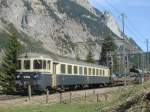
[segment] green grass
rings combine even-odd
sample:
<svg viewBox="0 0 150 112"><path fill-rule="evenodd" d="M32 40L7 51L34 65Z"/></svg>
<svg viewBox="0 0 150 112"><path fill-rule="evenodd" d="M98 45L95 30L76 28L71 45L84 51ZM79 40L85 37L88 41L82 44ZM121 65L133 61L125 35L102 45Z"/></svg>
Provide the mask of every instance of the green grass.
<svg viewBox="0 0 150 112"><path fill-rule="evenodd" d="M79 103L64 104L60 104L46 105L47 104L43 105L45 104L40 105L22 106L14 106L7 108L3 108L3 109L1 108L0 112L98 112L104 105L101 103L87 103L83 102L85 103L81 102L83 103L79 102L81 103L77 102Z"/></svg>

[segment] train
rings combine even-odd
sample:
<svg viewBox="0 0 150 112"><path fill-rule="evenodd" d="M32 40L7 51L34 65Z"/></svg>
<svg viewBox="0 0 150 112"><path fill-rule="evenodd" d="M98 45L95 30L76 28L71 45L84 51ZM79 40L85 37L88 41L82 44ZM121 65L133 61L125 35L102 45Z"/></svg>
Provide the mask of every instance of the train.
<svg viewBox="0 0 150 112"><path fill-rule="evenodd" d="M84 61L78 61L74 59L59 56L55 55L47 55L36 53L24 53L18 57L17 63L16 82L16 86L17 90L21 90L23 91L27 90L28 85L31 85L33 91L39 91L41 92L46 90L47 89L51 90L56 89L56 90L66 88L72 88L79 87L83 88L89 86L87 87L98 86L96 87L103 85L103 86L111 84L111 73L109 68L110 67L93 64L88 63Z"/></svg>

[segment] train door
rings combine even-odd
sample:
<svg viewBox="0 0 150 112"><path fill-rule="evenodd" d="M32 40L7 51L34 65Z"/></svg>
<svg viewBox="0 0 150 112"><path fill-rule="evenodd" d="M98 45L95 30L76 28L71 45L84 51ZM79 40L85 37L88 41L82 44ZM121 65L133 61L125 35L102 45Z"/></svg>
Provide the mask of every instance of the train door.
<svg viewBox="0 0 150 112"><path fill-rule="evenodd" d="M53 62L53 68L52 81L52 87L55 88L56 88L57 84L56 77L56 67L58 63Z"/></svg>

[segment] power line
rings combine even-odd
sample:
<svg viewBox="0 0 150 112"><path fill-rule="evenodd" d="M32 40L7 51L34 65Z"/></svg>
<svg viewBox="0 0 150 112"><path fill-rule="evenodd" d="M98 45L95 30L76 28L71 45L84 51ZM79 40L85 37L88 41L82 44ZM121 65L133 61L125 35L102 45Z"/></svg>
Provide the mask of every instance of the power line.
<svg viewBox="0 0 150 112"><path fill-rule="evenodd" d="M108 0L106 0L106 2L112 10L114 10L114 12L116 12L118 14L119 13L120 14L120 11L116 8L111 3L110 4ZM124 34L123 37L125 37L125 32L124 32L124 29L123 29ZM126 17L126 15L124 15L124 19ZM120 19L119 17L116 18ZM123 28L125 28L123 27Z"/></svg>
<svg viewBox="0 0 150 112"><path fill-rule="evenodd" d="M119 10L111 4L109 0L106 0L107 5L115 12L118 14L119 12L119 16L121 12L119 11L121 10ZM138 32L134 26L131 21L130 22L129 26L133 27L131 28L135 30L135 31L134 35L135 33L138 33L141 37L145 37L139 32ZM139 36L138 36L137 35L137 34L136 35L140 41L142 39L140 38L139 37ZM130 31L133 33L134 31ZM144 41L143 40L141 41L140 42ZM127 20L129 21L128 18ZM118 18L118 17L117 16L117 18ZM120 18L119 17L119 19L120 19Z"/></svg>
<svg viewBox="0 0 150 112"><path fill-rule="evenodd" d="M138 39L141 43L145 43L139 36L135 31L136 30L131 29L129 26L129 24L126 24L126 27L130 33L132 33L137 39L138 37Z"/></svg>
<svg viewBox="0 0 150 112"><path fill-rule="evenodd" d="M145 37L147 37L145 36L139 32L133 24L131 20L129 19L127 19L130 24L130 25L140 36L144 38ZM145 38L145 39L146 39L147 38Z"/></svg>
<svg viewBox="0 0 150 112"><path fill-rule="evenodd" d="M106 0L106 2L110 7L113 11L114 9L114 12L119 13L119 16L121 14L120 10L119 10L110 3L109 0ZM132 25L133 29L137 31L133 24L132 24L131 20L127 19L130 24ZM136 32L140 34L138 35L142 35L142 37L144 37L140 32Z"/></svg>
<svg viewBox="0 0 150 112"><path fill-rule="evenodd" d="M106 0L106 2L113 11L120 14L121 13L120 10L119 10L110 3L109 0ZM130 22L129 26L133 27L131 28L134 29L136 33L139 33L137 34L141 36L142 37L146 37L144 36L139 32L138 32L134 26L131 21ZM139 38L137 39L141 40L141 38ZM141 43L143 41L142 39ZM128 18L127 20L129 21ZM136 35L136 37L137 37L137 36Z"/></svg>
<svg viewBox="0 0 150 112"><path fill-rule="evenodd" d="M100 2L95 1L96 3L97 4L101 6L103 10L104 8L105 10L104 6L99 3Z"/></svg>
<svg viewBox="0 0 150 112"><path fill-rule="evenodd" d="M147 61L146 66L147 70L149 70L149 52L148 54L149 50L149 41L150 40L146 39L146 46L147 48L146 59L147 60L146 63Z"/></svg>
<svg viewBox="0 0 150 112"><path fill-rule="evenodd" d="M106 0L106 2L110 7L110 8L114 10L115 12L120 13L120 11L112 5L109 1L110 0Z"/></svg>

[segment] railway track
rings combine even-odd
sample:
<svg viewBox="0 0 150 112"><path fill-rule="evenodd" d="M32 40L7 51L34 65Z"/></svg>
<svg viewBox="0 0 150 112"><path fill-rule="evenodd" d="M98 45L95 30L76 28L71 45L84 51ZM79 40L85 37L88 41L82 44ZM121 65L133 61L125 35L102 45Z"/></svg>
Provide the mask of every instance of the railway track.
<svg viewBox="0 0 150 112"><path fill-rule="evenodd" d="M22 98L26 97L25 96L17 95L0 95L0 101L9 100L17 99Z"/></svg>

